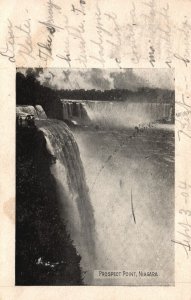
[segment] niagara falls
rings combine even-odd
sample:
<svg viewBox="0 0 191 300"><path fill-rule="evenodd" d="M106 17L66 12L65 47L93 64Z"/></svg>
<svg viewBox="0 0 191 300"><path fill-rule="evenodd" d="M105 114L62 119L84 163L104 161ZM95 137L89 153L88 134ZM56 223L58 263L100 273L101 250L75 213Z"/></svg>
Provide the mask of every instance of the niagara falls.
<svg viewBox="0 0 191 300"><path fill-rule="evenodd" d="M133 286L144 285L174 285L174 245L171 241L174 235L174 154L175 150L174 127L175 102L174 97L174 76L172 70L132 69L69 69L27 69L19 68L16 75L16 285L128 285ZM115 276L103 276L103 274L118 274ZM158 274L152 276L147 274Z"/></svg>

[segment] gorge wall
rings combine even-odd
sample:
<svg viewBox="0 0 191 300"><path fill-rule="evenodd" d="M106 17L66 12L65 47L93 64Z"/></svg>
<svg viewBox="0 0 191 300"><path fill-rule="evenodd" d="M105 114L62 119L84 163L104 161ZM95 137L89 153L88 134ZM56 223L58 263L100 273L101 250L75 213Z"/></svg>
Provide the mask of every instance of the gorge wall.
<svg viewBox="0 0 191 300"><path fill-rule="evenodd" d="M63 121L45 119L45 115L41 107L35 108L31 106L17 107L17 115L25 118L30 115L35 116L33 126L26 122L17 124L17 142L16 153L17 157L16 174L16 258L16 285L62 285L83 284L83 272L94 263L94 221L93 212L90 201L83 168L78 147L70 130ZM44 119L39 118L39 113Z"/></svg>

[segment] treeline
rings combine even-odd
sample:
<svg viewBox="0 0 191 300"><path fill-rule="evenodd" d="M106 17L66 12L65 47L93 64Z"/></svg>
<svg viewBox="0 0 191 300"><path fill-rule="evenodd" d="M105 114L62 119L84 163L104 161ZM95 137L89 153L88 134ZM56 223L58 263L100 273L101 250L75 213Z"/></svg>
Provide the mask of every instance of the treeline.
<svg viewBox="0 0 191 300"><path fill-rule="evenodd" d="M16 104L19 105L34 105L32 106L39 104L42 106L46 113L48 117L62 119L62 105L60 101L59 100L60 98L56 90L54 90L48 87L46 87L42 85L37 81L35 76L32 72L28 72L26 76L19 72L17 72L16 77Z"/></svg>
<svg viewBox="0 0 191 300"><path fill-rule="evenodd" d="M133 101L139 101L143 101L154 102L158 101L165 102L169 102L170 99L173 99L174 93L173 91L157 89L144 88L144 87L139 89L135 92L125 89L117 89L103 90L105 91L92 89L90 90L79 89L75 90L64 90L58 91L58 93L62 99L77 99L92 100L113 101L127 101L132 99L133 97ZM142 98L140 97L143 96Z"/></svg>
<svg viewBox="0 0 191 300"><path fill-rule="evenodd" d="M17 72L16 77L16 98L17 104L24 105L33 105L40 104L48 111L52 109L53 102L57 103L61 99L97 100L108 101L125 101L125 100L141 102L174 102L174 91L165 90L157 88L158 89L152 89L143 87L139 89L135 92L125 89L98 90L93 89L89 90L80 89L72 90L56 90L42 85L37 81L35 76L33 72L28 72L25 77L21 72Z"/></svg>

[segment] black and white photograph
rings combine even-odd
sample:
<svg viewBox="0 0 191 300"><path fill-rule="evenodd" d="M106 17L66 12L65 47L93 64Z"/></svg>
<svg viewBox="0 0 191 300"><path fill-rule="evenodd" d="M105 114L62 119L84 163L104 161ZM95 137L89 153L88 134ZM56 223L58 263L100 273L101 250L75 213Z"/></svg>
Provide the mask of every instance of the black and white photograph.
<svg viewBox="0 0 191 300"><path fill-rule="evenodd" d="M120 68L116 69L96 68L89 69L39 68L17 68L16 73L16 227L15 250L15 284L19 286L63 286L67 285L112 286L174 286L175 275L174 228L174 217L175 197L174 193L175 167L175 139L174 135L175 103L174 71L169 68Z"/></svg>

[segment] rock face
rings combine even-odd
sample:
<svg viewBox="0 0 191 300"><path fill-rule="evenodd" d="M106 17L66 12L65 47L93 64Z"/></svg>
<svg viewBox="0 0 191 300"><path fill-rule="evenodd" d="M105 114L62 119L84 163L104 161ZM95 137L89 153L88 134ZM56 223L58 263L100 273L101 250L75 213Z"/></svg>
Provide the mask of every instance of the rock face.
<svg viewBox="0 0 191 300"><path fill-rule="evenodd" d="M16 285L62 285L73 284L77 285L86 284L91 280L91 275L88 270L93 268L95 260L95 226L93 210L90 199L83 166L80 156L80 152L78 146L70 129L63 121L46 119L48 120L37 119L37 110L33 107L24 108L24 113L21 108L17 109L19 111L18 116L25 114L25 123L31 117L34 122L34 126L17 126L16 130L17 136L17 157L16 176L17 206L16 220L17 218L16 235ZM84 279L82 277L82 272L85 272Z"/></svg>
<svg viewBox="0 0 191 300"><path fill-rule="evenodd" d="M50 173L53 162L52 155L47 151L46 142L43 133L35 127L16 127L16 158L16 248L16 285L83 285L80 263L81 259L76 250L66 227L66 221L60 213L60 198L57 192L57 183L54 176ZM36 122L47 122L45 120Z"/></svg>

